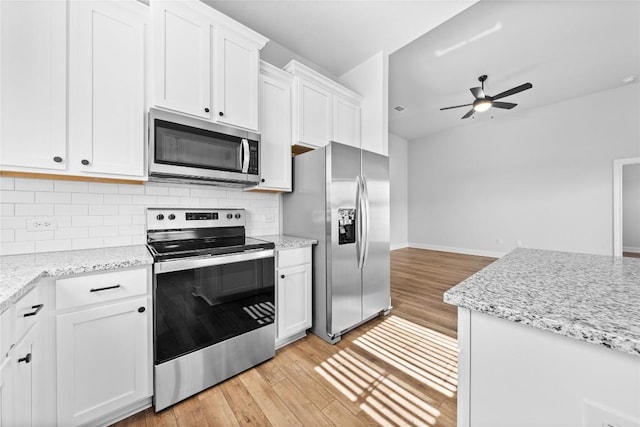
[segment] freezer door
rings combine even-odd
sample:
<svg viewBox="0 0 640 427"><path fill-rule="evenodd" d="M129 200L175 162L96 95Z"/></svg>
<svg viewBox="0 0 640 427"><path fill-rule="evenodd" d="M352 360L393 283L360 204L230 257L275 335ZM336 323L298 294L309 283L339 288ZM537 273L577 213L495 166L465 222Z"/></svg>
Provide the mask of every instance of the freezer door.
<svg viewBox="0 0 640 427"><path fill-rule="evenodd" d="M327 230L328 234L327 257L327 334L337 334L357 324L362 320L361 281L361 271L358 267L357 248L357 243L348 238L340 238L340 233L348 231L343 227L350 216L357 217L356 205L357 187L357 178L360 173L360 150L343 144L332 143L326 147L327 157L326 161L327 173Z"/></svg>
<svg viewBox="0 0 640 427"><path fill-rule="evenodd" d="M362 175L364 179L366 191L365 197L368 201L368 207L366 215L368 222L366 235L364 267L362 271L362 294L363 319L369 318L377 313L390 307L390 205L389 162L388 157L362 150Z"/></svg>

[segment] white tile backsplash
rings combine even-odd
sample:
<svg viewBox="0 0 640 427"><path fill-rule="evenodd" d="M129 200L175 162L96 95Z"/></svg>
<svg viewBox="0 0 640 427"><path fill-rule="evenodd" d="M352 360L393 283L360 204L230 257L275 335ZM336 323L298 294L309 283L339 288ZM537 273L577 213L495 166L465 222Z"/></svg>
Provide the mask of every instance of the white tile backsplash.
<svg viewBox="0 0 640 427"><path fill-rule="evenodd" d="M197 207L214 208L221 207L242 208L247 209L247 235L279 234L279 194L247 192L234 188L182 184L146 183L145 185L119 184L0 177L0 254L4 255L142 244L146 243L146 207ZM40 217L54 217L56 227L52 230L26 231L27 220Z"/></svg>

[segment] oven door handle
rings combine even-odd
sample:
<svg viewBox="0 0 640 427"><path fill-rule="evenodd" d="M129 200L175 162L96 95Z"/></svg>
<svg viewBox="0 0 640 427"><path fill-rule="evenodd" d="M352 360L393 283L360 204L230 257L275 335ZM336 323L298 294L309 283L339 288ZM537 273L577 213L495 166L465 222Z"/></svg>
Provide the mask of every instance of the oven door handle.
<svg viewBox="0 0 640 427"><path fill-rule="evenodd" d="M175 259L167 261L163 261L154 263L154 270L156 274L215 266L274 257L275 249L258 249L256 250L249 250L245 252L207 257L191 258Z"/></svg>

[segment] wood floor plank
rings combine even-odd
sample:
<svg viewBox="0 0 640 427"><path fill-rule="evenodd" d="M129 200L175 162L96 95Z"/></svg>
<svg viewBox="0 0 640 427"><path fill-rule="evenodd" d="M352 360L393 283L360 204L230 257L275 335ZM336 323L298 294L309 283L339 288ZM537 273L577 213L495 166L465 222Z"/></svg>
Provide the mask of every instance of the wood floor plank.
<svg viewBox="0 0 640 427"><path fill-rule="evenodd" d="M312 334L277 351L275 358L156 414L150 409L117 423L119 427L192 426L331 426L416 425L455 427L457 411L455 389L457 370L456 336L457 332L457 307L443 303L444 292L494 261L490 258L409 248L391 251L391 298L393 309L388 316L376 318L344 335L339 343L332 346ZM431 386L425 377L434 380Z"/></svg>
<svg viewBox="0 0 640 427"><path fill-rule="evenodd" d="M259 373L257 369L250 369L238 377L247 390L252 396L266 417L273 425L284 426L302 426L301 422L296 417L273 389Z"/></svg>

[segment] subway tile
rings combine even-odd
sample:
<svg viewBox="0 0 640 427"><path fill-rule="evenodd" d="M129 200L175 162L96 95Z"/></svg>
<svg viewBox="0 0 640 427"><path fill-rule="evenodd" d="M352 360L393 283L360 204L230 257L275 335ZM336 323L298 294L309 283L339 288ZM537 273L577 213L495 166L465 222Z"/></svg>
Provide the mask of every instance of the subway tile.
<svg viewBox="0 0 640 427"><path fill-rule="evenodd" d="M15 232L15 241L20 242L18 241L54 240L54 230L36 231L28 231L25 229L16 229Z"/></svg>
<svg viewBox="0 0 640 427"><path fill-rule="evenodd" d="M109 237L104 237L104 246L106 247L125 246L133 245L131 236L111 236Z"/></svg>
<svg viewBox="0 0 640 427"><path fill-rule="evenodd" d="M72 250L72 241L69 239L62 240L51 240L35 241L35 252L52 252L68 250Z"/></svg>
<svg viewBox="0 0 640 427"><path fill-rule="evenodd" d="M0 203L0 216L13 216L15 215L14 204L10 203Z"/></svg>
<svg viewBox="0 0 640 427"><path fill-rule="evenodd" d="M132 198L132 204L137 205L156 205L158 197L154 195L139 195Z"/></svg>
<svg viewBox="0 0 640 427"><path fill-rule="evenodd" d="M153 186L148 184L146 185L145 186L145 194L159 196L157 195L165 196L169 194L169 191L167 187L155 186Z"/></svg>
<svg viewBox="0 0 640 427"><path fill-rule="evenodd" d="M210 197L200 197L199 200L199 206L203 208L214 208L224 206L221 204L221 200L226 202L226 199L221 199Z"/></svg>
<svg viewBox="0 0 640 427"><path fill-rule="evenodd" d="M15 204L15 216L54 216L54 205L50 204Z"/></svg>
<svg viewBox="0 0 640 427"><path fill-rule="evenodd" d="M103 203L106 204L124 205L128 205L132 203L132 196L130 195L123 195L121 194L117 195L105 194L104 197Z"/></svg>
<svg viewBox="0 0 640 427"><path fill-rule="evenodd" d="M40 191L54 191L54 181L52 180L33 179L23 178L15 178L15 190Z"/></svg>
<svg viewBox="0 0 640 427"><path fill-rule="evenodd" d="M104 200L104 194L80 193L72 193L72 204L102 204Z"/></svg>
<svg viewBox="0 0 640 427"><path fill-rule="evenodd" d="M179 197L179 206L184 207L199 207L200 205L200 199L195 197Z"/></svg>
<svg viewBox="0 0 640 427"><path fill-rule="evenodd" d="M0 190L0 202L5 203L34 203L35 197L35 193L31 191L20 191L4 190Z"/></svg>
<svg viewBox="0 0 640 427"><path fill-rule="evenodd" d="M146 229L144 225L140 224L134 224L130 225L123 225L119 226L119 232L118 230L119 235L131 235L129 236L146 234Z"/></svg>
<svg viewBox="0 0 640 427"><path fill-rule="evenodd" d="M0 229L0 242L11 242L15 241L15 233L14 229Z"/></svg>
<svg viewBox="0 0 640 427"><path fill-rule="evenodd" d="M141 235L131 236L131 244L136 245L142 245L146 244L146 234Z"/></svg>
<svg viewBox="0 0 640 427"><path fill-rule="evenodd" d="M78 216L72 216L72 227L93 226L103 226L103 216L90 216L80 215Z"/></svg>
<svg viewBox="0 0 640 427"><path fill-rule="evenodd" d="M26 217L2 217L0 220L0 229L26 229Z"/></svg>
<svg viewBox="0 0 640 427"><path fill-rule="evenodd" d="M120 205L119 208L119 214L122 215L136 215L145 214L146 211L144 206L142 205Z"/></svg>
<svg viewBox="0 0 640 427"><path fill-rule="evenodd" d="M77 192L84 193L88 192L88 182L68 181L60 180L56 180L54 186L56 192Z"/></svg>
<svg viewBox="0 0 640 427"><path fill-rule="evenodd" d="M180 199L179 197L171 196L158 196L157 199L157 205L160 206L172 207L181 205L180 204Z"/></svg>
<svg viewBox="0 0 640 427"><path fill-rule="evenodd" d="M119 210L117 205L109 205L97 204L95 205L89 205L88 215L104 215L106 216L111 215L118 215Z"/></svg>
<svg viewBox="0 0 640 427"><path fill-rule="evenodd" d="M104 225L128 225L132 223L132 215L109 215L104 217Z"/></svg>
<svg viewBox="0 0 640 427"><path fill-rule="evenodd" d="M83 238L81 239L72 239L72 249L74 250L94 248L98 248L103 247L103 238Z"/></svg>
<svg viewBox="0 0 640 427"><path fill-rule="evenodd" d="M74 215L88 215L88 205L82 205L64 204L60 205L54 205L55 211L55 216L69 215L73 216Z"/></svg>
<svg viewBox="0 0 640 427"><path fill-rule="evenodd" d="M39 191L35 193L35 202L38 203L64 204L70 204L72 201L72 196L71 198L72 193L56 192L41 192Z"/></svg>
<svg viewBox="0 0 640 427"><path fill-rule="evenodd" d="M104 193L119 194L119 189L118 184L104 183L89 183L88 190L91 193Z"/></svg>
<svg viewBox="0 0 640 427"><path fill-rule="evenodd" d="M169 187L169 195L172 196L190 196L190 189L186 187Z"/></svg>
<svg viewBox="0 0 640 427"><path fill-rule="evenodd" d="M69 239L84 238L89 237L89 227L59 227L54 234L56 239Z"/></svg>
<svg viewBox="0 0 640 427"><path fill-rule="evenodd" d="M278 204L277 200L265 199L267 200L255 200L251 201L251 205L254 207L266 207L277 208Z"/></svg>
<svg viewBox="0 0 640 427"><path fill-rule="evenodd" d="M99 227L89 227L89 237L99 237L118 236L118 226L101 226Z"/></svg>
<svg viewBox="0 0 640 427"><path fill-rule="evenodd" d="M0 176L0 190L14 190L14 178Z"/></svg>
<svg viewBox="0 0 640 427"><path fill-rule="evenodd" d="M222 198L226 198L226 191L214 188L208 188L204 186L196 186L195 188L191 188L190 195L193 197L205 197Z"/></svg>
<svg viewBox="0 0 640 427"><path fill-rule="evenodd" d="M72 223L72 216L70 215L56 215L57 223L58 228L65 227L71 227Z"/></svg>
<svg viewBox="0 0 640 427"><path fill-rule="evenodd" d="M22 242L4 242L0 244L0 255L9 255L30 253L34 253L35 249L35 241L24 241Z"/></svg>
<svg viewBox="0 0 640 427"><path fill-rule="evenodd" d="M118 184L118 185L118 192L121 194L128 194L135 195L144 194L145 190L145 186L143 185L120 184Z"/></svg>
<svg viewBox="0 0 640 427"><path fill-rule="evenodd" d="M144 225L146 226L146 215L134 215L130 216L131 220L131 224L135 224Z"/></svg>

